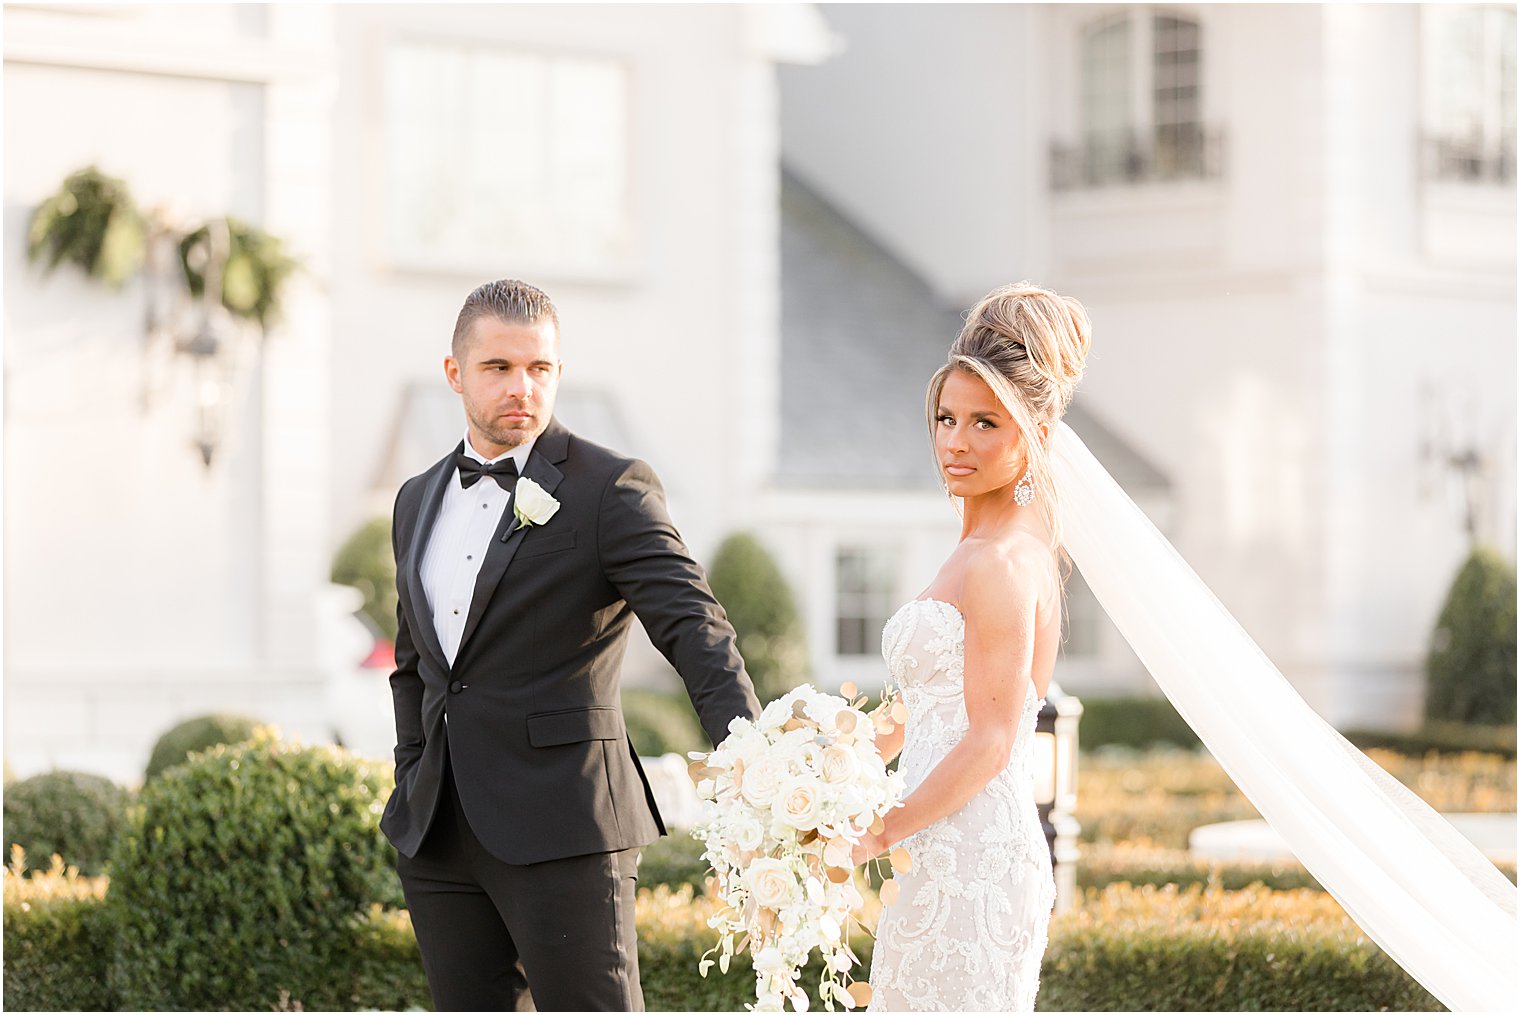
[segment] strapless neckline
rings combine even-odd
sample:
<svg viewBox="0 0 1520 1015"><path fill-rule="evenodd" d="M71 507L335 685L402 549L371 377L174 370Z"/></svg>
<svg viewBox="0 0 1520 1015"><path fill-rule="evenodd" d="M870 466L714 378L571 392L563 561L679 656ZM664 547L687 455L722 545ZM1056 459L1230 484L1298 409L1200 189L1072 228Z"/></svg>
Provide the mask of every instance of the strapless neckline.
<svg viewBox="0 0 1520 1015"><path fill-rule="evenodd" d="M907 601L895 612L888 622L888 626L904 611L918 604L934 604L948 609L958 620L964 637L965 621L965 615L955 603L934 597L919 597ZM1038 703L1043 706L1047 700L1046 695L1040 693L1031 679L1028 689L1028 693L1033 695Z"/></svg>

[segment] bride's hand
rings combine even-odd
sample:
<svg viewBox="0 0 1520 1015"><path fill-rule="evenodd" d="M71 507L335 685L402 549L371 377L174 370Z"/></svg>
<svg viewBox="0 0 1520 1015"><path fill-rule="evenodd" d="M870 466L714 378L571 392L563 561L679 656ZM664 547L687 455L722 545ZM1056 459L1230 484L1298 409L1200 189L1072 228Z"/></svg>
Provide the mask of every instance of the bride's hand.
<svg viewBox="0 0 1520 1015"><path fill-rule="evenodd" d="M854 865L858 866L887 852L889 845L884 838L869 831L862 834L860 843L853 848L852 861Z"/></svg>

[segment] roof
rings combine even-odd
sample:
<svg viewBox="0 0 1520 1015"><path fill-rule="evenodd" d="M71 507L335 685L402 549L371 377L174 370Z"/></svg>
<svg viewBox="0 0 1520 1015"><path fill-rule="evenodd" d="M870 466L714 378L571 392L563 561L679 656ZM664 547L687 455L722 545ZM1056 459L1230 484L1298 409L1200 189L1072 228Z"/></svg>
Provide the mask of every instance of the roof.
<svg viewBox="0 0 1520 1015"><path fill-rule="evenodd" d="M938 490L924 411L926 387L963 322L961 312L943 304L926 281L784 167L781 182L781 444L776 485L796 488ZM1165 476L1087 409L1078 395L1065 419L1130 494L1171 487Z"/></svg>

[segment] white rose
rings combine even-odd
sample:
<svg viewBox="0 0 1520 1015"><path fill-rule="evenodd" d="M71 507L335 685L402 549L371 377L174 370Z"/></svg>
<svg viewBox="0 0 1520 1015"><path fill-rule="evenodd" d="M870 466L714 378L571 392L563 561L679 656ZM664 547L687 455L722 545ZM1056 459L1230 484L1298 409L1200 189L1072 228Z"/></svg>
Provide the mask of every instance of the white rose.
<svg viewBox="0 0 1520 1015"><path fill-rule="evenodd" d="M779 728L791 717L791 703L786 696L772 700L764 707L758 721L758 726L763 730L769 730Z"/></svg>
<svg viewBox="0 0 1520 1015"><path fill-rule="evenodd" d="M856 773L859 767L858 760L853 751L836 743L825 748L822 753L820 768L824 781L830 783L841 783L850 780Z"/></svg>
<svg viewBox="0 0 1520 1015"><path fill-rule="evenodd" d="M771 805L787 776L785 762L770 755L762 755L744 771L741 789L741 793L745 800L755 807L764 808Z"/></svg>
<svg viewBox="0 0 1520 1015"><path fill-rule="evenodd" d="M751 896L757 905L763 908L775 910L783 906L792 898L796 887L795 880L789 868L781 861L769 858L754 860L745 871L745 881ZM755 955L756 972L761 972L761 955Z"/></svg>
<svg viewBox="0 0 1520 1015"><path fill-rule="evenodd" d="M772 814L775 819L802 832L816 827L820 814L820 800L817 786L810 779L792 779L782 786L772 805Z"/></svg>
<svg viewBox="0 0 1520 1015"><path fill-rule="evenodd" d="M537 483L526 477L520 477L516 483L513 506L514 514L522 527L529 525L542 525L548 522L559 509L560 504Z"/></svg>
<svg viewBox="0 0 1520 1015"><path fill-rule="evenodd" d="M764 827L761 822L752 817L744 816L736 819L730 827L730 833L735 847L742 852L752 852L758 850L763 842L764 834Z"/></svg>

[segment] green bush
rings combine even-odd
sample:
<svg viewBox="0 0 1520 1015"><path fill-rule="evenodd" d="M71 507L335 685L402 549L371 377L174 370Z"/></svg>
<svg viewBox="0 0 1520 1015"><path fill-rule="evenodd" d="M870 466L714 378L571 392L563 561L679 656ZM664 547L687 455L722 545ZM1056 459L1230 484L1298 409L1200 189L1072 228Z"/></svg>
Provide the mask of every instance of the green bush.
<svg viewBox="0 0 1520 1015"><path fill-rule="evenodd" d="M1184 890L1116 885L1088 894L1082 906L1054 920L1042 968L1039 1011L1232 1011L1275 1010L1328 1011L1441 1011L1439 1003L1362 934L1329 895L1310 891L1274 892L1259 888L1233 892L1195 887Z"/></svg>
<svg viewBox="0 0 1520 1015"><path fill-rule="evenodd" d="M1107 746L1116 745L1142 749L1161 744L1168 744L1187 749L1200 748L1201 740L1166 698L1133 696L1129 697L1092 698L1082 697L1083 713L1079 720L1078 735L1081 749L1090 751Z"/></svg>
<svg viewBox="0 0 1520 1015"><path fill-rule="evenodd" d="M22 878L27 863L22 852L13 850L11 863L4 869L3 935L5 944L4 1001L10 1011L105 1011L119 1008L106 980L114 935L107 910L101 903L108 881L103 877L80 877L76 869L65 869L60 862Z"/></svg>
<svg viewBox="0 0 1520 1015"><path fill-rule="evenodd" d="M141 1009L266 1009L280 1002L279 991L309 1009L341 1009L354 1004L350 979L335 975L351 952L361 917L375 903L400 904L391 851L377 826L390 786L389 765L367 762L334 747L305 747L280 741L265 728L246 744L216 747L168 770L144 788L132 823L112 859L113 881L107 899L120 929L111 977L112 989Z"/></svg>
<svg viewBox="0 0 1520 1015"><path fill-rule="evenodd" d="M748 533L734 533L722 542L708 572L714 594L725 609L738 637L738 647L762 705L803 683L807 674L807 653L801 617L792 593L774 560L757 539Z"/></svg>
<svg viewBox="0 0 1520 1015"><path fill-rule="evenodd" d="M242 715L219 713L192 718L175 725L160 736L153 747L145 773L145 782L153 780L169 768L182 763L194 752L204 751L216 746L238 744L249 740L259 725L259 721Z"/></svg>
<svg viewBox="0 0 1520 1015"><path fill-rule="evenodd" d="M1404 733L1376 730L1348 730L1343 734L1361 750L1382 749L1416 757L1432 754L1448 755L1475 752L1498 755L1512 762L1516 757L1516 729L1513 725L1505 726L1476 725L1457 722L1426 721L1416 732Z"/></svg>
<svg viewBox="0 0 1520 1015"><path fill-rule="evenodd" d="M1195 857L1186 850L1118 844L1084 847L1076 864L1077 886L1083 889L1102 889L1114 884L1161 887L1172 884L1179 887L1210 886L1235 891L1258 885L1276 891L1305 889L1321 891L1320 883L1297 861L1267 862L1213 862Z"/></svg>
<svg viewBox="0 0 1520 1015"><path fill-rule="evenodd" d="M1369 941L1327 894L1305 891L1140 888L1117 885L1087 893L1076 909L1053 919L1042 969L1039 1011L1253 1010L1441 1010L1437 1002ZM110 933L98 889L83 883L48 889L48 878L7 878L5 899L6 1001L10 1008L36 1010L106 1010L148 1007L146 996L110 993L104 982ZM739 1011L753 999L753 979L747 953L737 956L729 972L699 976L698 960L717 937L705 924L714 904L689 889L640 890L637 914L641 979L648 1009L676 1011ZM356 917L327 971L330 986L322 1001L344 999L344 1009L417 1010L432 1007L406 912L374 910ZM870 960L870 939L856 932L850 942L864 964L856 971L863 979ZM816 959L800 981L812 989L820 973ZM230 998L204 1007L219 1009L245 1007ZM305 1000L287 988L286 1007ZM279 990L265 1008L280 1004Z"/></svg>
<svg viewBox="0 0 1520 1015"><path fill-rule="evenodd" d="M354 587L362 593L364 598L361 613L374 627L381 637L394 642L397 634L397 598L395 564L391 542L390 519L376 516L354 531L335 555L330 576L333 582Z"/></svg>
<svg viewBox="0 0 1520 1015"><path fill-rule="evenodd" d="M101 873L125 824L132 793L101 776L74 771L51 771L8 785L4 797L4 834L6 845L18 844L37 861L44 863L55 852L87 875Z"/></svg>
<svg viewBox="0 0 1520 1015"><path fill-rule="evenodd" d="M1438 617L1427 661L1426 717L1432 720L1493 725L1514 725L1516 718L1516 571L1500 554L1488 548L1475 549L1460 569Z"/></svg>
<svg viewBox="0 0 1520 1015"><path fill-rule="evenodd" d="M710 750L710 745L693 708L684 694L668 694L645 690L624 690L621 695L623 714L629 735L638 754L643 757L657 757L672 752L684 755L688 752Z"/></svg>

